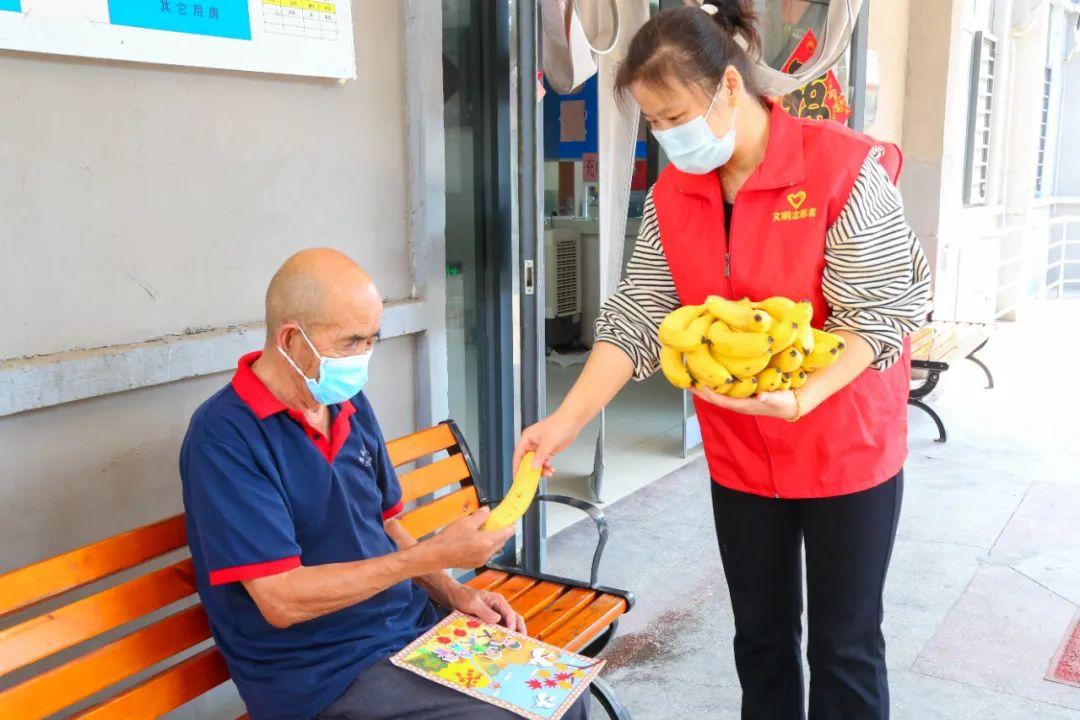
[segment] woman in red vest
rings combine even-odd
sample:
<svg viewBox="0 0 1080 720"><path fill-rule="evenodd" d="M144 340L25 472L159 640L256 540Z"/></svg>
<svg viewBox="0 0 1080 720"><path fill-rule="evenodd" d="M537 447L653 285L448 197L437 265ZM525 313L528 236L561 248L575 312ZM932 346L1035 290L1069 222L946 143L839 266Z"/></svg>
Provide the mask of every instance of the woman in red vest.
<svg viewBox="0 0 1080 720"><path fill-rule="evenodd" d="M646 23L634 38L616 81L616 91L632 93L670 162L648 195L640 233L623 282L604 306L596 326L596 342L583 372L556 412L523 432L514 462L531 449L542 463L566 447L631 378L642 380L658 370L658 324L679 305L702 303L708 295L760 299L778 295L814 303L814 324L843 336L847 349L834 365L814 373L802 388L737 400L702 389L693 389L709 468L716 530L735 619L735 657L743 692L742 718L784 720L805 717L801 649L803 544L806 550L810 718L866 720L888 717L882 590L897 526L907 445L907 400L910 364L907 336L925 320L929 309L929 269L918 242L906 222L896 182L900 152L834 122L795 119L765 99L753 84L752 63L743 46L759 47L750 1L710 0L703 6L665 10Z"/></svg>

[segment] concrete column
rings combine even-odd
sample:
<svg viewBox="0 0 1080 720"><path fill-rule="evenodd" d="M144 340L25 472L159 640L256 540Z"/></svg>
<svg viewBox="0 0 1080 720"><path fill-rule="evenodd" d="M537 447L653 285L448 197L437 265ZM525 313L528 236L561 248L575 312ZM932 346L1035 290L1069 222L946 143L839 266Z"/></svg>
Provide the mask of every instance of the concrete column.
<svg viewBox="0 0 1080 720"><path fill-rule="evenodd" d="M902 119L902 147L905 154L905 164L901 184L909 222L920 238L934 271L936 294L948 293L956 284L950 279L955 270L940 252L943 197L946 155L945 151L946 125L949 120L950 79L953 74L949 68L954 30L961 7L961 0L909 0L908 53L906 91ZM944 303L951 306L955 300L949 296ZM939 298L936 304L941 307L942 303Z"/></svg>

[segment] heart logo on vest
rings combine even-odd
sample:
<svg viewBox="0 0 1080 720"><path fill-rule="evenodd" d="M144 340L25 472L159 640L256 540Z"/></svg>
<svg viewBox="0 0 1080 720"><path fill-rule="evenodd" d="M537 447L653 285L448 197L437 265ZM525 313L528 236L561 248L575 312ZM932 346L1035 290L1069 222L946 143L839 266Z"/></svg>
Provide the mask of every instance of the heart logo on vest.
<svg viewBox="0 0 1080 720"><path fill-rule="evenodd" d="M799 191L799 192L790 194L786 197L789 203L796 210L800 208L805 201L807 196L806 191Z"/></svg>

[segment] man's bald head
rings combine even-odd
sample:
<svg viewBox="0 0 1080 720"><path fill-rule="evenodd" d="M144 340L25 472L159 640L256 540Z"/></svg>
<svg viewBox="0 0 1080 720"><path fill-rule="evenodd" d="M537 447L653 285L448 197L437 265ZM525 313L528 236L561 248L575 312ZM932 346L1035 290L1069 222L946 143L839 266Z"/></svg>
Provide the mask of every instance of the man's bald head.
<svg viewBox="0 0 1080 720"><path fill-rule="evenodd" d="M333 249L319 248L301 251L289 258L272 278L266 296L266 320L268 341L272 342L283 325L297 322L308 334L325 327L349 328L358 324L367 324L373 314L376 331L381 312L381 297L371 278L361 267L345 254Z"/></svg>

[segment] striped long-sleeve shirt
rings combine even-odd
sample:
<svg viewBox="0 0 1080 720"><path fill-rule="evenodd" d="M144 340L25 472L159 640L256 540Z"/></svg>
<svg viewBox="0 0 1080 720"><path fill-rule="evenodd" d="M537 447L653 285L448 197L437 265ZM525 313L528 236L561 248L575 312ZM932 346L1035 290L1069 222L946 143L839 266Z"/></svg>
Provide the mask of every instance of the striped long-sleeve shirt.
<svg viewBox="0 0 1080 720"><path fill-rule="evenodd" d="M917 238L905 220L900 194L878 162L882 152L879 147L865 160L847 202L834 224L827 230L822 288L831 313L824 327L828 330L847 330L866 340L875 352L872 367L881 371L895 362L902 353L904 337L923 325L930 310L930 268ZM663 318L681 304L661 243L660 232L650 190L636 244L624 278L613 295L603 305L595 326L595 339L618 346L633 360L635 379L644 379L658 370L660 346L656 333Z"/></svg>

